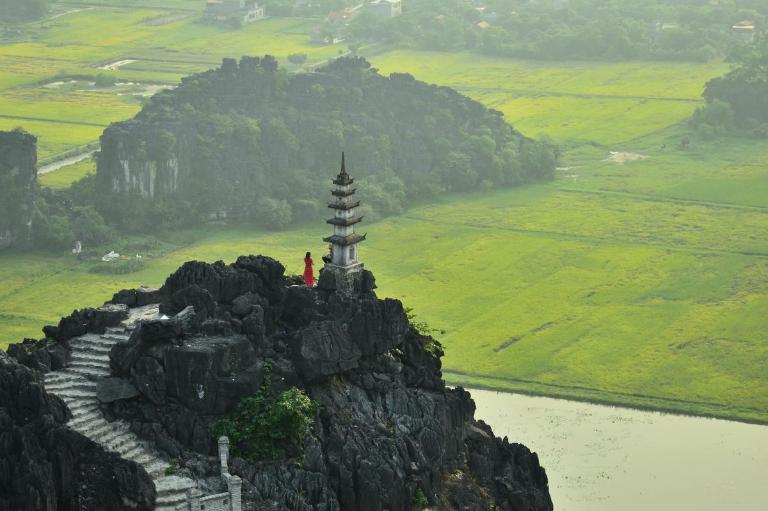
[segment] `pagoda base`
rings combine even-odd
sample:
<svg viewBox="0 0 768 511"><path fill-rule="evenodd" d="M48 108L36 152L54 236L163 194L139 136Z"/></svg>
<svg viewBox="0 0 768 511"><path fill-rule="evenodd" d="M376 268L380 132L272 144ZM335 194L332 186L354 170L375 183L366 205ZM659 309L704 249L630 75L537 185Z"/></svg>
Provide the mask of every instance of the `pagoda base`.
<svg viewBox="0 0 768 511"><path fill-rule="evenodd" d="M319 276L318 287L328 291L335 291L343 295L350 296L357 296L364 292L364 264L359 262L348 266L340 266L330 263L326 263Z"/></svg>

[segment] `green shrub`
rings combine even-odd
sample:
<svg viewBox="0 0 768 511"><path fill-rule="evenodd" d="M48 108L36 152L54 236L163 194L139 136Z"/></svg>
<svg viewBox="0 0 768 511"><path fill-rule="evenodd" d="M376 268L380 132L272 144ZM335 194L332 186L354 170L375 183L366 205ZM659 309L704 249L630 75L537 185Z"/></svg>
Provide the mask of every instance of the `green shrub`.
<svg viewBox="0 0 768 511"><path fill-rule="evenodd" d="M303 439L314 420L317 404L301 390L297 388L291 388L275 396L271 389L271 371L267 370L262 384L259 390L254 396L243 399L233 413L215 423L213 429L214 437L228 436L234 454L247 460L256 461L281 459L301 446Z"/></svg>
<svg viewBox="0 0 768 511"><path fill-rule="evenodd" d="M421 510L428 506L429 502L421 487L418 487L415 493L413 501L413 510Z"/></svg>

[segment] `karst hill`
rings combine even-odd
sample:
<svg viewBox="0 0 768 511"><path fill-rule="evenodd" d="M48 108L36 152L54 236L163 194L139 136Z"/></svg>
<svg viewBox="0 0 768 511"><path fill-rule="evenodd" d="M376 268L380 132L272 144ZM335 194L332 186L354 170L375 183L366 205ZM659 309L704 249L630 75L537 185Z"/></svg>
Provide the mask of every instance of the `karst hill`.
<svg viewBox="0 0 768 511"><path fill-rule="evenodd" d="M556 153L549 145L526 138L504 121L503 115L449 88L426 84L406 74L380 75L363 57L343 57L309 73L288 73L279 68L274 57L266 56L224 60L222 67L185 78L177 89L156 94L134 119L112 125L102 134L96 181L98 208L111 222L136 229L171 223L193 223L210 219L245 219L271 229L318 216L325 169L334 166L343 147L354 160L356 171L366 187L367 217L399 213L412 200L429 198L444 193L512 186L553 177Z"/></svg>
<svg viewBox="0 0 768 511"><path fill-rule="evenodd" d="M341 293L334 279L322 276L317 288L306 287L299 277L285 276L283 265L267 256L242 256L234 264L188 262L171 275L161 289L123 290L100 309L83 309L45 329L46 339L13 345L0 361L0 510L127 509L189 509L191 503L207 502L210 509L237 509L408 511L428 506L448 510L552 510L546 475L535 454L522 445L495 438L489 426L473 418L475 406L466 390L447 388L441 378L441 344L412 327L400 301L376 298L374 275L364 269L354 288Z"/></svg>

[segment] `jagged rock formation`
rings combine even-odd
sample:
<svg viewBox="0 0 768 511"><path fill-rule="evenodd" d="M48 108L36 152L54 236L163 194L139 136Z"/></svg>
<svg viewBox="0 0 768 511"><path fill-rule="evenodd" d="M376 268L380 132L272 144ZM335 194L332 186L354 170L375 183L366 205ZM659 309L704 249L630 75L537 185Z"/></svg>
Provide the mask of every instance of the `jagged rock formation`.
<svg viewBox="0 0 768 511"><path fill-rule="evenodd" d="M94 442L64 425L73 416L63 402L45 391L40 373L19 364L0 351L0 511L56 511L119 510L150 511L154 509L155 491L150 478L138 465L106 451Z"/></svg>
<svg viewBox="0 0 768 511"><path fill-rule="evenodd" d="M257 464L236 458L232 471L244 479L244 499L254 509L315 510L411 510L418 491L440 509L473 510L552 510L545 474L536 456L523 446L495 438L488 426L473 419L474 405L467 391L446 388L440 375L440 345L412 329L399 301L376 298L371 289L374 279L367 274L368 287L357 297L344 297L334 292L294 285L283 276L284 267L268 257L241 257L233 265L188 262L169 278L159 293L160 308L170 319L142 323L127 342L116 345L111 352L113 373L130 381L142 396L109 404L111 414L130 422L133 430L156 442L198 479L215 476L212 468L200 462L200 455L213 455L216 445L210 431L213 421L234 408L240 399L254 394L265 376L271 374L274 392L298 385L321 405L314 426L305 440L303 457Z"/></svg>
<svg viewBox="0 0 768 511"><path fill-rule="evenodd" d="M160 217L165 222L247 217L272 228L317 215L324 170L336 165L339 152L344 148L354 157L356 174L366 182L366 208L382 214L398 213L411 199L432 196L447 191L463 191L493 186L510 186L554 176L555 158L552 148L524 137L505 122L500 112L493 111L449 88L425 84L406 74L379 75L363 58L341 58L311 73L290 74L280 70L272 56L225 59L220 68L185 78L177 89L156 95L133 120L112 124L102 135L96 180L102 215L118 223L129 214L132 226L145 217L153 226ZM161 203L163 214L152 208Z"/></svg>
<svg viewBox="0 0 768 511"><path fill-rule="evenodd" d="M37 154L36 145L37 139L33 136L21 131L4 132L0 130L0 249L12 246L27 247L32 243L32 222L37 173Z"/></svg>
<svg viewBox="0 0 768 511"><path fill-rule="evenodd" d="M294 511L411 511L422 495L439 510L551 511L546 475L536 455L523 446L495 438L489 426L473 418L475 406L466 390L446 388L440 374L440 344L412 328L399 300L376 298L374 276L367 271L359 295L347 296L327 288L310 289L285 276L283 265L265 256L240 257L235 264L188 262L171 275L160 290L121 290L104 309L77 312L46 332L59 337L12 348L21 360L43 371L66 364L66 369L46 373L46 388L64 398L73 416L68 425L125 458L138 462L154 479L160 506L183 502L183 489L194 484L209 494L222 491L212 424L233 410L242 398L253 396L268 377L274 394L297 386L320 405L301 447L289 449L285 459L257 462L234 458L230 471L243 479L243 509ZM178 463L178 475L164 478L168 459ZM118 310L122 312L120 326L112 326Z"/></svg>

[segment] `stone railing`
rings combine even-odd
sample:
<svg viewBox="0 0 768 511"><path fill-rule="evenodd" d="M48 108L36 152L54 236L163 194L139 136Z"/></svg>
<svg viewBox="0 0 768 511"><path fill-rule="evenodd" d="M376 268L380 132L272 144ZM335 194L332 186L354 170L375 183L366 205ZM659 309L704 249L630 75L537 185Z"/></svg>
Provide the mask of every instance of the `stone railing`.
<svg viewBox="0 0 768 511"><path fill-rule="evenodd" d="M177 506L175 511L242 511L242 480L237 476L229 474L228 464L229 448L229 440L226 436L219 438L219 448L220 470L222 479L226 484L227 488L227 492L205 496L202 493L199 489L195 488L188 490L186 502Z"/></svg>

